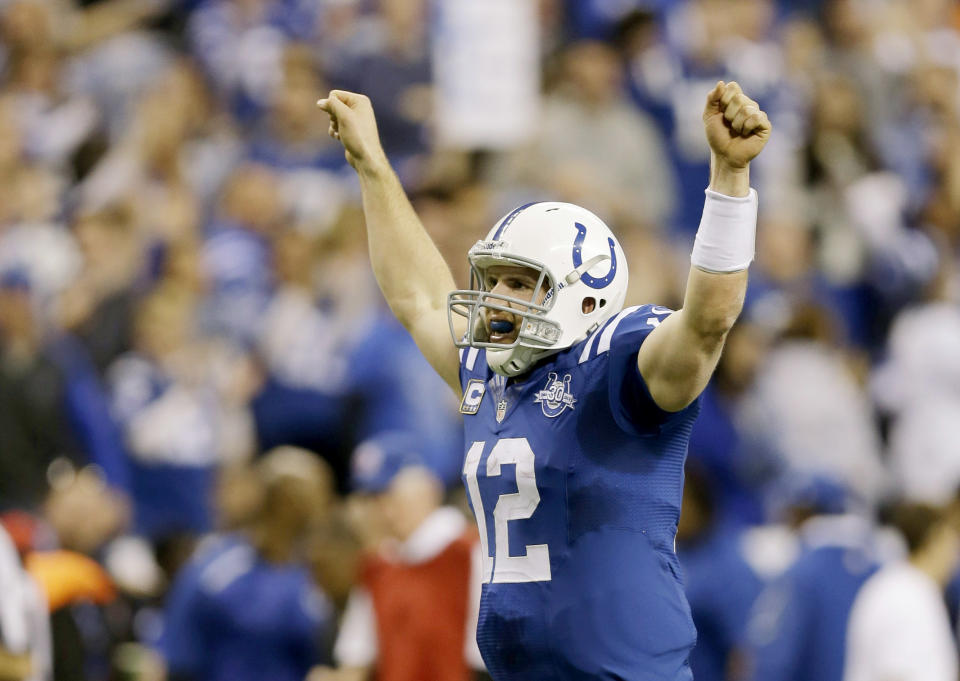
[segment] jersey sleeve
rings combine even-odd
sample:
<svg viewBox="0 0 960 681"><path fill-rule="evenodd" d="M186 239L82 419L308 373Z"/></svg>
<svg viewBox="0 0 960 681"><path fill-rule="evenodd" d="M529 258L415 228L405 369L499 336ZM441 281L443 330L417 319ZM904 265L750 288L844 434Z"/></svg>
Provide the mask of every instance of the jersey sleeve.
<svg viewBox="0 0 960 681"><path fill-rule="evenodd" d="M659 407L653 399L637 365L638 352L643 343L652 331L674 311L668 308L652 305L645 305L625 309L598 331L597 351L609 347L608 380L610 408L617 423L624 431L635 435L646 436L657 435L675 423L682 420L699 407L699 398L682 410L675 412L666 411Z"/></svg>

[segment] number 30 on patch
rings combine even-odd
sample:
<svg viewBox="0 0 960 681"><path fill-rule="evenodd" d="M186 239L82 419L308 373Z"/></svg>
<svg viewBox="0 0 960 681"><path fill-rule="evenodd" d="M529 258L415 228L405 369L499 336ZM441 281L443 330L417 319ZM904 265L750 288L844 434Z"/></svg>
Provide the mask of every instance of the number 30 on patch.
<svg viewBox="0 0 960 681"><path fill-rule="evenodd" d="M459 410L463 414L476 414L479 410L482 399L485 393L486 387L485 382L480 379L471 379L466 386Z"/></svg>

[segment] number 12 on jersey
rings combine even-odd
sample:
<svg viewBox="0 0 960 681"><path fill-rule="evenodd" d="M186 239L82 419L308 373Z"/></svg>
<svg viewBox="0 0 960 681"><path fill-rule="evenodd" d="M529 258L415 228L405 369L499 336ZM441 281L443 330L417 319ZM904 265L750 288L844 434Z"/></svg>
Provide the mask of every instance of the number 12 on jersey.
<svg viewBox="0 0 960 681"><path fill-rule="evenodd" d="M517 492L500 495L493 510L495 549L493 558L488 547L487 520L480 492L477 475L486 441L475 441L467 452L463 471L469 496L475 513L479 532L483 557L484 583L515 583L547 581L551 579L549 548L547 544L525 545L526 555L509 556L508 522L530 519L540 502L535 473L535 456L526 438L509 438L496 441L487 459L486 472L487 477L500 476L502 465L515 464Z"/></svg>

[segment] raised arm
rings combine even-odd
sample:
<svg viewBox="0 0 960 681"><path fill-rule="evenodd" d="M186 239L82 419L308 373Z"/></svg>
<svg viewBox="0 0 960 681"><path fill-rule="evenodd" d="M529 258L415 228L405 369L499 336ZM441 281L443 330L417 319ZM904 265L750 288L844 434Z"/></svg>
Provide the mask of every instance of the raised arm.
<svg viewBox="0 0 960 681"><path fill-rule="evenodd" d="M424 356L447 383L459 394L458 355L450 335L446 309L447 294L456 287L450 270L413 209L381 146L372 105L366 96L335 89L317 105L331 116L330 135L342 142L347 160L359 175L372 267L378 283L391 310L411 334Z"/></svg>
<svg viewBox="0 0 960 681"><path fill-rule="evenodd" d="M649 335L638 353L638 367L655 402L666 411L677 411L689 405L704 389L718 362L725 339L742 309L747 283L747 267L752 259L756 217L755 195L750 196L749 163L762 149L770 136L771 128L769 120L756 103L745 95L738 84L720 82L708 95L703 118L711 152L710 185L682 309L671 315Z"/></svg>

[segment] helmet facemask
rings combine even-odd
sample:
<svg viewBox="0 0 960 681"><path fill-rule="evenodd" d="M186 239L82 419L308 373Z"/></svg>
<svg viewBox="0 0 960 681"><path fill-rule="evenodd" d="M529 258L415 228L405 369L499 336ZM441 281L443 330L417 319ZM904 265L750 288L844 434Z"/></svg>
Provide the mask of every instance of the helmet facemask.
<svg viewBox="0 0 960 681"><path fill-rule="evenodd" d="M494 371L506 376L518 375L539 359L559 349L554 347L561 338L562 330L557 322L545 318L556 302L556 280L542 263L523 257L503 253L504 243L479 242L468 253L471 269L471 289L453 291L448 296L448 319L455 344L459 348L473 347L487 349L487 363ZM490 266L519 266L532 270L537 279L530 298L526 299L490 292L487 288L485 273ZM518 331L515 340L508 342L494 342L489 339L488 316L497 311L508 313L517 320ZM461 338L457 339L454 329L454 314L467 319L467 333ZM537 300L544 290L543 301Z"/></svg>

